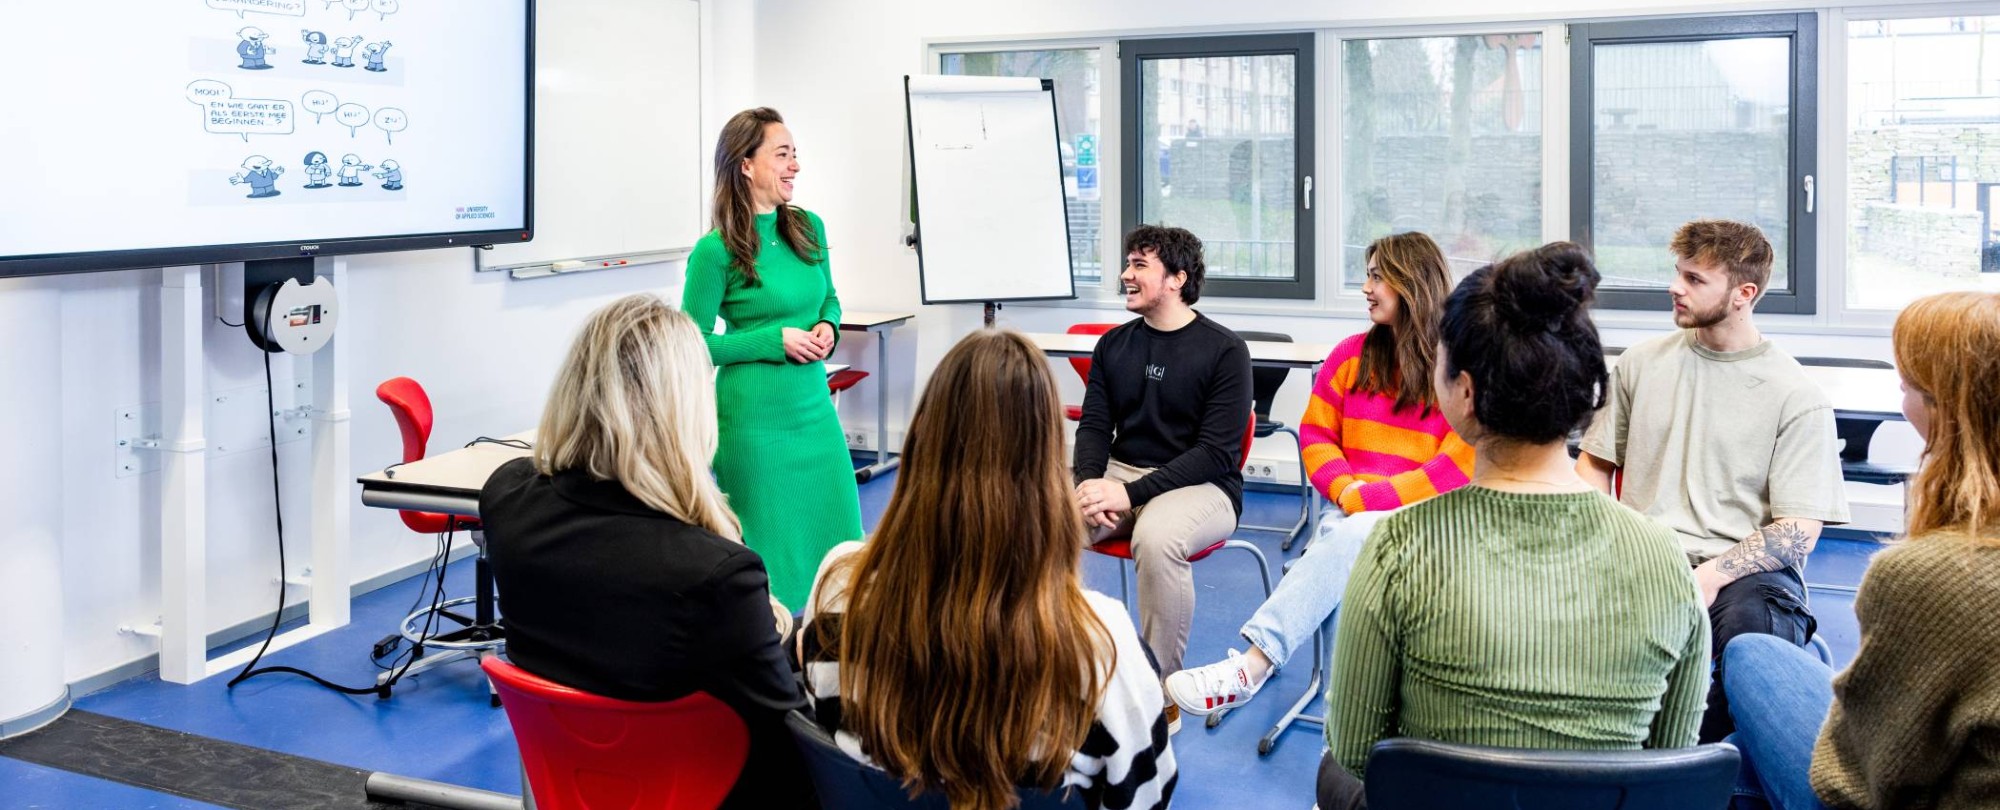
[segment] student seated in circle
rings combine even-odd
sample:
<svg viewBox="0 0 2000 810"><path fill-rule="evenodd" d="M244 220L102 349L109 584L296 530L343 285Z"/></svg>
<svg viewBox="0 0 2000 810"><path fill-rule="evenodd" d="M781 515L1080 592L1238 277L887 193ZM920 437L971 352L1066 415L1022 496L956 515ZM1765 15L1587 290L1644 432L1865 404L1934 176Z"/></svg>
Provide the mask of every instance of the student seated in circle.
<svg viewBox="0 0 2000 810"><path fill-rule="evenodd" d="M1512 256L1468 275L1444 302L1434 380L1438 406L1455 431L1478 450L1469 485L1401 510L1378 523L1357 561L1340 615L1327 694L1327 754L1321 763L1318 796L1320 810L1363 807L1366 763L1374 743L1393 735L1475 745L1548 749L1672 748L1694 745L1709 669L1707 615L1672 530L1615 502L1579 478L1565 446L1568 435L1590 419L1608 377L1602 347L1587 310L1600 275L1577 245L1559 242Z"/></svg>
<svg viewBox="0 0 2000 810"><path fill-rule="evenodd" d="M805 703L779 638L791 618L771 598L762 559L741 543L739 523L707 470L717 445L716 401L706 346L692 319L652 295L632 295L600 309L585 323L557 374L535 438L534 456L509 462L494 472L481 492L480 505L488 552L506 626L508 659L534 675L590 693L630 701L669 701L701 690L725 702L745 721L750 733L749 756L724 808L809 807L813 794L783 717Z"/></svg>
<svg viewBox="0 0 2000 810"><path fill-rule="evenodd" d="M1174 673L1165 682L1169 697L1184 711L1199 716L1238 705L1254 697L1274 670L1284 665L1337 610L1356 556L1378 520L1391 511L1464 485L1473 469L1474 450L1453 431L1438 408L1431 381L1437 342L1438 312L1452 285L1444 252L1425 233L1409 232L1377 239L1366 251L1367 277L1362 288L1372 327L1337 344L1313 382L1311 399L1300 424L1301 455L1315 489L1341 509L1325 517L1302 555L1238 634L1248 642L1248 653L1231 652L1223 661Z"/></svg>
<svg viewBox="0 0 2000 810"><path fill-rule="evenodd" d="M2000 625L1993 618L2000 610L2000 293L1955 292L1918 299L1899 314L1891 340L1905 395L1903 412L1925 442L1921 468L1911 483L1905 537L1871 561L1853 605L1862 640L1852 664L1837 676L1815 656L1770 635L1744 635L1723 649L1723 683L1743 758L1736 808L1991 808L2000 798Z"/></svg>
<svg viewBox="0 0 2000 810"><path fill-rule="evenodd" d="M916 791L942 793L959 810L999 810L1012 806L1019 787L1077 790L1089 808L1165 808L1178 778L1158 679L1120 602L1083 589L1078 569L1086 532L1065 465L1059 394L1044 355L1019 333L985 330L965 338L945 355L926 387L907 434L897 486L869 542L837 545L821 565L800 631L801 659L817 717L847 753L884 770Z"/></svg>

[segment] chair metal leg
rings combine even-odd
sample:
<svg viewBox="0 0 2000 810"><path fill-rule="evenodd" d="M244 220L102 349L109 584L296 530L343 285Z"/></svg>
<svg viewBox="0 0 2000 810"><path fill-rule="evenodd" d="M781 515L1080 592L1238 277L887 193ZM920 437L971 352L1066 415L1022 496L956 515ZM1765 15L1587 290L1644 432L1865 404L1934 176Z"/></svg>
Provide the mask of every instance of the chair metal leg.
<svg viewBox="0 0 2000 810"><path fill-rule="evenodd" d="M1312 510L1311 501L1314 492L1305 468L1302 442L1296 430L1288 426L1281 426L1275 431L1292 435L1298 448L1300 505L1299 517L1290 526L1240 525L1239 529L1249 531L1283 532L1284 536L1281 542L1281 551L1289 551L1294 542L1311 523L1310 518Z"/></svg>
<svg viewBox="0 0 2000 810"><path fill-rule="evenodd" d="M1260 577L1267 601L1274 590L1267 558L1258 547L1246 541L1232 539L1223 544L1223 549L1235 549L1247 552L1256 559ZM1235 707L1217 710L1209 714L1205 722L1206 728L1216 728Z"/></svg>
<svg viewBox="0 0 2000 810"><path fill-rule="evenodd" d="M1258 751L1260 756L1268 755L1275 747L1281 735L1295 723L1302 723L1323 726L1324 718L1305 714L1305 709L1317 697L1325 675L1324 632L1323 628L1314 630L1314 661L1307 687L1283 717L1259 740Z"/></svg>

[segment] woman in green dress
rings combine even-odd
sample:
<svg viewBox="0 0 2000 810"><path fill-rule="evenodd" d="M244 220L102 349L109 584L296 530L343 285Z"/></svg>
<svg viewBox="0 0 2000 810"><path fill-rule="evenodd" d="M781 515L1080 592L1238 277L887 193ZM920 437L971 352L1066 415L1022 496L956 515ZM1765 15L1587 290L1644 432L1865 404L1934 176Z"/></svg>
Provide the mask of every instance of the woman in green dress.
<svg viewBox="0 0 2000 810"><path fill-rule="evenodd" d="M857 487L845 437L830 399L823 362L837 343L840 307L830 276L824 227L818 216L789 204L799 166L792 137L776 110L757 108L736 114L724 125L715 150L714 230L699 240L688 260L682 307L703 331L717 374L720 444L714 463L716 479L742 523L744 543L764 558L774 598L795 609L802 605L822 556L836 544L862 538ZM727 324L725 333L714 332L717 315Z"/></svg>

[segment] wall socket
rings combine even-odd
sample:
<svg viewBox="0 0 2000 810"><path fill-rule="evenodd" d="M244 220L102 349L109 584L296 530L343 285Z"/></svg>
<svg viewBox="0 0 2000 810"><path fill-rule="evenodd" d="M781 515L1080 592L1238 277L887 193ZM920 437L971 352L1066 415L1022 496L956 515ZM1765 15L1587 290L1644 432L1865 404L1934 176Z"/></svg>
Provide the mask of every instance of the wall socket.
<svg viewBox="0 0 2000 810"><path fill-rule="evenodd" d="M1244 477L1248 480L1259 481L1269 483L1276 483L1276 479L1273 466L1267 463L1252 462L1244 466L1243 471Z"/></svg>
<svg viewBox="0 0 2000 810"><path fill-rule="evenodd" d="M851 450L868 450L873 449L868 430L845 430L847 445Z"/></svg>

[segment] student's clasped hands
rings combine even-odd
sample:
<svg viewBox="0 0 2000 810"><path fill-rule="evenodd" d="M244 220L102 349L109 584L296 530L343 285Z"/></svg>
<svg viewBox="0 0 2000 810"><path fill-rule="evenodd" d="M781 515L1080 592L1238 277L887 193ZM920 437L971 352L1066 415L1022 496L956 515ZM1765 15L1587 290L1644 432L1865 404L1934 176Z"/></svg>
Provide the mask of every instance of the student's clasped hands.
<svg viewBox="0 0 2000 810"><path fill-rule="evenodd" d="M1075 491L1078 503L1082 511L1088 528L1114 528L1132 508L1124 484L1108 479L1099 478L1084 481L1078 484Z"/></svg>
<svg viewBox="0 0 2000 810"><path fill-rule="evenodd" d="M835 344L833 326L823 321L814 325L810 331L785 326L782 331L783 346L787 358L792 362L801 364L822 360L829 356Z"/></svg>

